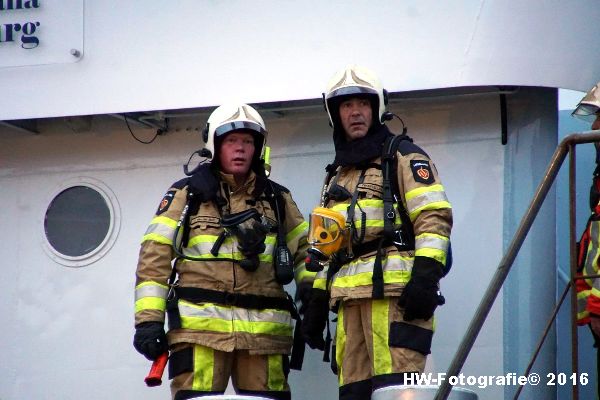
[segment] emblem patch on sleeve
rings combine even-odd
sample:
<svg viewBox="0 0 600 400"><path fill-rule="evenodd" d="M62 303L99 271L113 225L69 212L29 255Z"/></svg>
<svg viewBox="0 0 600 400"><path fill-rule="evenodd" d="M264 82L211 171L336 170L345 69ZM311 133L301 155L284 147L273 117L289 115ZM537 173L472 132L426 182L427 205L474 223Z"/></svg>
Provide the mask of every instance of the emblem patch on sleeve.
<svg viewBox="0 0 600 400"><path fill-rule="evenodd" d="M425 160L411 160L410 164L413 175L414 180L421 183L430 184L434 182L434 178L429 161Z"/></svg>
<svg viewBox="0 0 600 400"><path fill-rule="evenodd" d="M161 214L167 210L171 204L173 199L176 192L176 191L172 190L167 192L161 201L157 210L156 215L160 215Z"/></svg>

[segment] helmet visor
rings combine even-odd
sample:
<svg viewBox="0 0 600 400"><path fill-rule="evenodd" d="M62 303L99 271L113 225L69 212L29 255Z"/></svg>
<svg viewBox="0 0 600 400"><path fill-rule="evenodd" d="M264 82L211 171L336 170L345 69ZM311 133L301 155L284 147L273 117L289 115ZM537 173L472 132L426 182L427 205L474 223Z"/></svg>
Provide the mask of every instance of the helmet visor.
<svg viewBox="0 0 600 400"><path fill-rule="evenodd" d="M224 124L216 128L214 133L215 137L218 137L235 130L250 130L260 134L264 135L266 131L260 124L254 122L248 121L232 121Z"/></svg>
<svg viewBox="0 0 600 400"><path fill-rule="evenodd" d="M360 86L347 86L345 87L341 87L332 91L326 95L326 99L330 99L341 96L362 95L378 95L377 90L373 88L371 88Z"/></svg>

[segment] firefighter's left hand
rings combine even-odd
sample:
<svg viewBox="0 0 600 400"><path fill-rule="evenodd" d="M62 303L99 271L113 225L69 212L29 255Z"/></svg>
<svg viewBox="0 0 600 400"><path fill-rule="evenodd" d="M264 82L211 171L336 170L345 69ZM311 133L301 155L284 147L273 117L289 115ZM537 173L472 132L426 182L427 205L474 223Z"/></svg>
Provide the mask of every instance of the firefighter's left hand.
<svg viewBox="0 0 600 400"><path fill-rule="evenodd" d="M306 343L313 349L317 349L323 351L325 348L325 341L323 338L323 333L326 327L327 321L329 317L329 296L325 290L315 289L313 287L308 306L304 314L301 327L303 336Z"/></svg>
<svg viewBox="0 0 600 400"><path fill-rule="evenodd" d="M164 329L164 323L162 322L149 321L138 324L135 328L135 332L133 344L136 350L141 354L145 356L148 360L153 361L159 357L164 352L168 351L168 344L166 335Z"/></svg>
<svg viewBox="0 0 600 400"><path fill-rule="evenodd" d="M435 308L440 304L439 287L438 283L442 275L442 269L438 264L427 257L416 256L411 274L411 278L405 287L399 299L399 305L404 308L404 321L410 321L416 319L428 320L433 316Z"/></svg>

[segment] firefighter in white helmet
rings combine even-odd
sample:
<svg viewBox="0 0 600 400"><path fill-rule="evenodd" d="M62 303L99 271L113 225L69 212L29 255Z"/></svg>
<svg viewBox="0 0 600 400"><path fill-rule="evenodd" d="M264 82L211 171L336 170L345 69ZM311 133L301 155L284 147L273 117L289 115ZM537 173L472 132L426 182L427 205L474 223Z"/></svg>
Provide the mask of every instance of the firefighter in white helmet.
<svg viewBox="0 0 600 400"><path fill-rule="evenodd" d="M600 143L595 141L596 157L596 165L590 189L589 204L591 214L581 239L578 243L578 274L586 276L598 275L600 271L600 165ZM588 325L592 333L597 349L596 353L597 371L600 367L600 278L588 278L576 280L578 304L577 323L581 326ZM591 122L591 129L600 132L600 81L582 98L572 115ZM597 392L600 397L600 378L597 384Z"/></svg>
<svg viewBox="0 0 600 400"><path fill-rule="evenodd" d="M300 360L288 359L292 348L294 319L300 320L294 304L282 287L294 279L312 283L313 275L305 273L304 260L307 246L306 237L308 226L287 189L265 177L263 154L267 133L263 119L255 109L245 104L230 104L218 107L209 118L202 136L206 144L203 154L209 158L185 178L173 184L162 200L142 240L136 275L134 347L151 361L169 351L169 375L173 399L180 400L224 393L230 378L237 393L276 399L291 399L287 378L290 367L299 369ZM165 334L165 313L168 317L169 331Z"/></svg>
<svg viewBox="0 0 600 400"><path fill-rule="evenodd" d="M393 135L384 123L393 116L386 112L387 94L374 73L360 66L349 66L334 75L323 96L333 134L336 158L327 168L328 172L323 189L322 206L343 214L350 242L332 257L315 279L309 304L305 312L302 327L305 339L311 347L329 351L328 340L322 336L327 325L329 309L337 312L337 327L333 341L332 368L338 375L340 399L369 399L373 390L385 386L403 384L404 372L423 372L432 341L434 309L441 303L439 280L447 272L452 213L436 168L427 154L404 133L392 142Z"/></svg>

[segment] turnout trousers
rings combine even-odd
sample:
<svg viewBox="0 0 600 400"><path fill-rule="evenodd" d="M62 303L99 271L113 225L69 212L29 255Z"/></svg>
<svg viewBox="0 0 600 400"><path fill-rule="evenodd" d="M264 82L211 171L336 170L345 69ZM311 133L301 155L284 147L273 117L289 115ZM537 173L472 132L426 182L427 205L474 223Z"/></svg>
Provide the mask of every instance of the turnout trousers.
<svg viewBox="0 0 600 400"><path fill-rule="evenodd" d="M430 352L433 330L433 317L429 320L414 320L409 322L403 321L403 309L399 306L397 297L389 297L380 300L366 299L355 299L342 301L339 308L335 340L335 358L332 362L332 368L338 374L339 392L339 400L361 400L370 399L372 391L381 387L404 384L404 373L420 373L424 370L427 356Z"/></svg>
<svg viewBox="0 0 600 400"><path fill-rule="evenodd" d="M237 394L262 397L279 400L290 400L291 396L287 380L289 369L289 360L286 354L250 354L248 350L235 350L231 352L224 352L200 345L189 343L180 343L173 346L169 362L169 379L171 379L171 391L173 400L182 400L210 395L219 395L225 392L230 378Z"/></svg>

